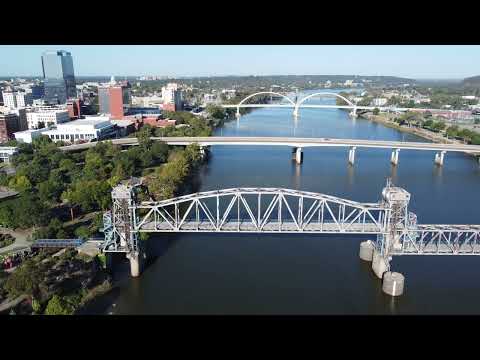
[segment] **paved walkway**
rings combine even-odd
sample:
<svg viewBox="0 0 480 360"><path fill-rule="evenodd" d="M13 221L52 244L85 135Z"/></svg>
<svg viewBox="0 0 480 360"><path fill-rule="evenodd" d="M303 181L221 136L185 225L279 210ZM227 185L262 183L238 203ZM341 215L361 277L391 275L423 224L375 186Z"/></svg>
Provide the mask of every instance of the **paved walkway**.
<svg viewBox="0 0 480 360"><path fill-rule="evenodd" d="M13 235L12 236L16 238L14 243L6 247L0 248L0 254L3 254L24 249L25 249L31 246L32 242L27 241L27 237L32 235L32 230L20 230L22 229L13 230L4 228L0 228L0 233Z"/></svg>

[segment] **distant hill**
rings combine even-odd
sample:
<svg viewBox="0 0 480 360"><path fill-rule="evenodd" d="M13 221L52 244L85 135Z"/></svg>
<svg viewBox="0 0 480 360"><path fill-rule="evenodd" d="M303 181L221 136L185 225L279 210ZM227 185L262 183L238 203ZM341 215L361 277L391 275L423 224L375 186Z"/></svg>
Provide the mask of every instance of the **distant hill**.
<svg viewBox="0 0 480 360"><path fill-rule="evenodd" d="M462 81L462 85L466 87L480 87L480 76L475 76L473 77L466 78Z"/></svg>

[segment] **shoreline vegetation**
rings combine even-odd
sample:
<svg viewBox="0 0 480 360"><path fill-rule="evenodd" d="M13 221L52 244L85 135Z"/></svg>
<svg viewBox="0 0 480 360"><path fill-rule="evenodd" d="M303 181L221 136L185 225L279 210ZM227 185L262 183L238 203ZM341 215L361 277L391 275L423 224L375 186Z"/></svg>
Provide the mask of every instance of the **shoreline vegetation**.
<svg viewBox="0 0 480 360"><path fill-rule="evenodd" d="M441 132L434 132L427 129L421 127L407 126L403 126L392 120L385 114L380 113L376 115L372 114L364 114L359 116L370 121L375 122L387 127L392 128L398 131L412 134L431 141L435 143L452 144L465 144L465 142L457 139L446 138ZM465 152L465 154L475 157L475 158L479 158L478 154L469 152Z"/></svg>
<svg viewBox="0 0 480 360"><path fill-rule="evenodd" d="M102 212L111 207L111 187L132 177L140 177L146 180L139 194L140 200L158 200L180 195L190 183L203 159L199 146L194 144L182 149L171 147L164 143L150 140L151 136L200 136L210 136L215 128L222 125L233 113L216 106L208 106L206 117L199 117L187 112L174 112L167 114L186 127L153 128L146 125L134 134L139 140L139 146L130 148L125 151L109 142L99 143L93 148L74 154L65 154L58 149L58 145L47 138L36 139L32 144L19 144L19 153L11 160L17 171L13 175L0 174L0 183L19 192L18 197L0 202L0 225L10 229L36 229L32 235L32 240L43 238L59 239L64 238L89 238L98 235L102 224ZM115 287L105 271L100 258L77 254L67 251L68 255L56 262L53 253L42 251L23 262L12 271L0 271L0 303L15 303L15 313L28 314L72 314L85 308L95 308L94 303L112 292ZM67 272L73 265L91 273L92 279L97 273L102 275L103 281L90 288L86 288L83 283L75 283L75 274L68 275L66 281L58 285L55 278L48 280L39 291L38 286L52 271L62 278L61 272ZM11 300L27 295L27 299L17 304Z"/></svg>

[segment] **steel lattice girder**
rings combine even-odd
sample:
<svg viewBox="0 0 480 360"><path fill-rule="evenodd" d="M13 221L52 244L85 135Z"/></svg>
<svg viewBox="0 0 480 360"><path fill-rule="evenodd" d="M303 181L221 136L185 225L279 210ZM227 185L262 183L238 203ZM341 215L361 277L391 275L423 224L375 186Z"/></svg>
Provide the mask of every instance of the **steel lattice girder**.
<svg viewBox="0 0 480 360"><path fill-rule="evenodd" d="M402 248L398 250L393 251L391 255L480 255L480 225L418 225L403 232L401 236L402 238Z"/></svg>
<svg viewBox="0 0 480 360"><path fill-rule="evenodd" d="M258 232L312 232L335 233L365 233L374 234L386 232L389 207L382 203L361 203L323 194L278 188L235 188L222 190L197 193L157 202L143 202L139 205L132 205L133 213L148 212L135 219L134 231L147 232ZM266 196L272 196L264 212L261 211L261 201ZM224 211L220 210L219 202L221 198L228 201L228 205ZM206 202L210 199L216 200L215 211ZM248 201L247 196L256 196L254 204ZM235 212L235 203L237 210L237 219L229 219ZM181 216L180 212L180 206L187 207ZM240 209L245 213L246 218L240 216ZM311 204L304 206L309 200Z"/></svg>

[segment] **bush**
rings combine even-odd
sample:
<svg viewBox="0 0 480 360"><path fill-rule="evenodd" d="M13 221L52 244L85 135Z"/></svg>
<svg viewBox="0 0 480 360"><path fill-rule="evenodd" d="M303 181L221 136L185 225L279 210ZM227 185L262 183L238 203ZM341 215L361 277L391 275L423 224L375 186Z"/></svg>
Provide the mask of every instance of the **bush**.
<svg viewBox="0 0 480 360"><path fill-rule="evenodd" d="M8 246L14 243L15 239L14 237L9 234L0 234L0 248Z"/></svg>
<svg viewBox="0 0 480 360"><path fill-rule="evenodd" d="M45 312L45 315L69 315L73 314L74 310L75 310L73 306L62 297L58 296L59 295L54 295L50 300L47 305Z"/></svg>

